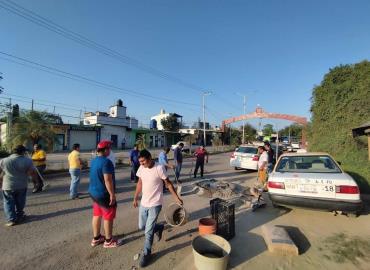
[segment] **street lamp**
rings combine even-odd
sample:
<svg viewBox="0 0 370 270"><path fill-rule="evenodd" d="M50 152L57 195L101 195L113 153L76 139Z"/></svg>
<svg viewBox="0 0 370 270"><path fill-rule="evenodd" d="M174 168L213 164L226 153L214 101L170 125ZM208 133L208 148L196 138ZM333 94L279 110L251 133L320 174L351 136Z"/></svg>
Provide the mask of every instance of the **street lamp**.
<svg viewBox="0 0 370 270"><path fill-rule="evenodd" d="M206 139L205 122L205 96L211 95L213 93L210 91L206 91L202 93L202 99L203 115L203 133L204 139L203 137L204 142L203 140L205 147L206 145Z"/></svg>
<svg viewBox="0 0 370 270"><path fill-rule="evenodd" d="M243 97L243 113L245 116L246 112L246 95L241 94L237 92L238 93L234 93L237 95L241 97ZM242 144L246 143L245 142L245 119L243 119L243 124L242 139Z"/></svg>

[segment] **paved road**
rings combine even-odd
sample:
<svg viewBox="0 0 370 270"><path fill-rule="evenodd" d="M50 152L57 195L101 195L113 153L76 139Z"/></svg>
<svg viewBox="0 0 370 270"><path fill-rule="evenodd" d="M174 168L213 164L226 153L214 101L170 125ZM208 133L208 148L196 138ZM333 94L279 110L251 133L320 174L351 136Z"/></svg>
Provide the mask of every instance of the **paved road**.
<svg viewBox="0 0 370 270"><path fill-rule="evenodd" d="M45 192L37 194L28 193L26 212L30 216L27 223L8 228L0 226L1 239L0 244L0 258L2 269L34 269L38 266L42 269L49 269L52 264L56 269L108 269L109 265L116 269L129 269L125 267L134 263L132 259L135 253L139 251L142 245L141 233L137 233L137 211L131 205L135 185L129 182L129 168L123 168L117 170L118 214L115 224L114 232L121 238L124 233L125 244L117 250L104 250L99 247L93 249L89 246L91 235L91 201L86 194L84 199L76 200L69 200L68 190L69 186L69 177L52 177L48 176L48 180L51 185ZM207 174L219 178L225 178L229 177L230 172L224 172L225 165L228 161L228 154L210 156L210 162L206 169ZM192 203L188 197L184 199L190 211L199 211L198 207L207 207L208 200L204 199L197 203ZM186 159L183 168L183 179L187 178L191 169L191 160ZM81 191L87 193L88 179L85 173L82 178ZM170 196L166 194L166 203L171 202ZM1 217L3 217L3 209L1 209ZM194 218L202 214L198 212ZM106 265L101 268L101 264Z"/></svg>
<svg viewBox="0 0 370 270"><path fill-rule="evenodd" d="M60 153L47 153L47 170L57 170L68 169L68 152L64 152ZM116 158L116 162L120 161L125 164L129 164L129 154L131 150L114 150ZM210 153L215 152L221 152L228 151L233 148L229 146L219 146L217 147L207 147L207 151ZM84 151L85 152L81 152L81 158L86 161L91 160L92 156L92 152L88 152ZM161 148L149 149L153 157L157 158L159 154L162 150ZM173 151L170 151L168 155L169 159L173 159Z"/></svg>
<svg viewBox="0 0 370 270"><path fill-rule="evenodd" d="M61 176L50 179L51 187L45 192L38 194L29 194L27 202L26 212L30 215L28 222L9 228L0 225L0 255L1 269L94 269L131 269L139 263L133 260L134 255L142 248L143 234L137 231L137 220L138 210L131 206L132 198L135 186L128 181L129 177L128 167L117 171L118 213L114 228L114 234L123 240L123 247L107 250L100 247L90 248L91 232L91 201L86 194L84 199L76 200L68 200L69 179ZM370 215L365 215L353 220L343 216L335 217L330 213L301 210L274 209L270 204L265 208L254 213L242 206L238 209L236 217L236 237L231 240L232 250L230 269L365 269L369 265L363 258L357 266L352 262L339 263L332 258L330 247L325 246L325 238L342 232L350 237L355 236L361 239L370 239ZM154 261L147 269L185 269L189 270L194 269L191 246L191 241L196 235L198 219L209 214L209 199L195 195L184 196L185 207L190 214L189 223L177 229L166 230L162 241L153 245ZM295 257L284 257L272 255L267 251L262 237L260 226L266 223L284 225L297 228L302 242L302 255ZM229 154L212 155L206 170L207 176L243 185L251 185L257 174L253 172L236 171L228 166ZM186 160L183 169L183 176L190 174L191 160ZM88 182L87 175L83 175L81 191L86 193ZM165 206L173 200L169 195L165 195ZM338 246L346 246L345 242L339 242ZM162 213L159 219L163 220ZM348 238L342 237L344 241Z"/></svg>

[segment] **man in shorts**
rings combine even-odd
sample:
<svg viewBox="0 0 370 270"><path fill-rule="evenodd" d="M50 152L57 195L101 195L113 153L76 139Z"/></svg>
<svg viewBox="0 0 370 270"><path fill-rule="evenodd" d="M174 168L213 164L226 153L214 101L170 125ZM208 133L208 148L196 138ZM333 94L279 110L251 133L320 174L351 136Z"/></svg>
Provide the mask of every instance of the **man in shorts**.
<svg viewBox="0 0 370 270"><path fill-rule="evenodd" d="M118 246L117 240L113 239L112 233L113 225L113 221L116 215L116 210L117 206L115 194L115 175L113 163L107 158L109 156L111 149L111 143L108 141L101 141L97 146L97 156L91 161L90 174L89 194L93 200L93 218L92 220L93 236L91 243L92 248L102 243L104 248L114 248ZM104 226L105 236L100 234L101 228L101 221L102 217Z"/></svg>

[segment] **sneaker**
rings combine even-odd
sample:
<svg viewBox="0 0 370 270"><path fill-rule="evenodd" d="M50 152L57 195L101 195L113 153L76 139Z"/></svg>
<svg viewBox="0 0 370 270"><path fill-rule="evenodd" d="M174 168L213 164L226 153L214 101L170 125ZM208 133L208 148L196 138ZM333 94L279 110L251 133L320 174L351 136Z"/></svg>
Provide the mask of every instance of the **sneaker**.
<svg viewBox="0 0 370 270"><path fill-rule="evenodd" d="M144 255L146 254L141 254L140 262L139 263L140 267L144 268L145 267L148 265L151 255L150 254Z"/></svg>
<svg viewBox="0 0 370 270"><path fill-rule="evenodd" d="M118 242L116 242L118 241L112 238L110 241L110 242L105 241L103 247L106 248L115 248L119 246Z"/></svg>
<svg viewBox="0 0 370 270"><path fill-rule="evenodd" d="M93 238L91 242L91 246L94 247L101 244L105 242L105 238L102 234L98 240L96 240Z"/></svg>
<svg viewBox="0 0 370 270"><path fill-rule="evenodd" d="M26 220L27 216L24 214L22 215L16 218L18 219L16 221L18 222L22 222Z"/></svg>
<svg viewBox="0 0 370 270"><path fill-rule="evenodd" d="M164 226L161 226L160 228L155 234L158 242L162 239L163 229L164 231Z"/></svg>
<svg viewBox="0 0 370 270"><path fill-rule="evenodd" d="M5 224L6 227L10 227L16 225L16 222L12 221L9 221L6 223Z"/></svg>

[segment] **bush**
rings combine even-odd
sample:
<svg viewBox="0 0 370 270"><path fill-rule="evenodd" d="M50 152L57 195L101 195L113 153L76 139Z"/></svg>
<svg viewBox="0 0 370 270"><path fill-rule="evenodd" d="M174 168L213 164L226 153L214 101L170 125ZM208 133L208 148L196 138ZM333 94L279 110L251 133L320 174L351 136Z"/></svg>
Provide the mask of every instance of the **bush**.
<svg viewBox="0 0 370 270"><path fill-rule="evenodd" d="M344 65L331 69L329 73L325 75L323 80L320 85L314 88L313 93L311 110L312 112L312 124L308 135L310 151L322 151L330 153L336 160L341 161L343 169L349 173L356 180L360 187L361 193L370 193L370 164L368 159L366 138L353 138L351 130L370 120L370 62L364 61L354 65Z"/></svg>

